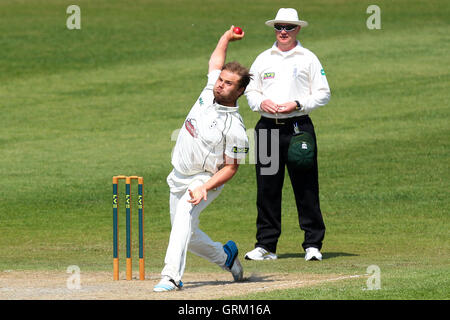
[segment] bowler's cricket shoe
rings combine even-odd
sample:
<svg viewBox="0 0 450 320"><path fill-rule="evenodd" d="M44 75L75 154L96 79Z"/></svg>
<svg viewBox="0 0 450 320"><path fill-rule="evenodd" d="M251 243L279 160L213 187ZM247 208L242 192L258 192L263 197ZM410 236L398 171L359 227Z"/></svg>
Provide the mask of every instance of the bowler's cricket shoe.
<svg viewBox="0 0 450 320"><path fill-rule="evenodd" d="M180 280L178 284L172 279L166 276L164 276L158 284L154 286L153 291L156 292L164 292L176 290L181 290L183 286L183 284L181 280Z"/></svg>
<svg viewBox="0 0 450 320"><path fill-rule="evenodd" d="M311 247L304 250L306 251L305 258L306 261L318 260L321 261L322 259L322 255L318 249L313 247Z"/></svg>
<svg viewBox="0 0 450 320"><path fill-rule="evenodd" d="M270 252L265 249L260 247L256 247L256 248L246 254L245 257L246 260L273 260L277 259L277 255L274 253Z"/></svg>
<svg viewBox="0 0 450 320"><path fill-rule="evenodd" d="M225 263L224 269L229 271L231 272L234 279L234 281L242 281L243 279L243 268L238 258L238 249L234 241L230 240L223 247L224 250L227 255L227 259Z"/></svg>

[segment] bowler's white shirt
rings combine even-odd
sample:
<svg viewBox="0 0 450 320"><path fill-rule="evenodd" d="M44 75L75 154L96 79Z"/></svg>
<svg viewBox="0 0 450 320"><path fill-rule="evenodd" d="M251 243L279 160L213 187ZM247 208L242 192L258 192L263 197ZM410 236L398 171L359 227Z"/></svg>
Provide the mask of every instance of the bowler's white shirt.
<svg viewBox="0 0 450 320"><path fill-rule="evenodd" d="M251 67L250 71L253 75L253 79L249 84L245 92L250 108L254 111L260 112L262 116L270 118L281 118L294 117L308 114L314 109L328 103L331 93L324 71L320 62L314 53L303 47L298 40L297 45L292 50L285 52L281 51L277 48L276 43L269 49L261 53L255 60ZM286 114L270 114L265 112L260 109L261 102L267 99L269 99L278 104L298 100L302 106L301 110Z"/></svg>
<svg viewBox="0 0 450 320"><path fill-rule="evenodd" d="M208 81L206 86L187 116L178 136L177 141L172 154L172 164L175 170L184 175L189 176L204 172L214 174L221 168L224 163L224 154L231 158L238 159L245 158L248 148L248 139L243 121L239 111L239 106L231 107L221 105L215 102L214 97L213 88L222 70L213 70L208 75Z"/></svg>

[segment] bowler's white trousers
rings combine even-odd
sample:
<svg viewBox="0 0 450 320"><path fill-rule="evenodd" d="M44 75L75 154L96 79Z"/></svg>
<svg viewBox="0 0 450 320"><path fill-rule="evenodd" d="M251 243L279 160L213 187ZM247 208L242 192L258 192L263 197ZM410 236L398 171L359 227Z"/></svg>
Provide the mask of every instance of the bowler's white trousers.
<svg viewBox="0 0 450 320"><path fill-rule="evenodd" d="M190 176L183 175L174 169L167 178L170 189L170 215L172 227L168 246L165 259L165 266L160 274L163 276L168 276L177 282L181 280L185 270L187 250L214 263L223 268L226 262L227 256L223 249L222 243L212 241L209 236L199 229L199 215L221 192L223 186L208 192L206 201L202 200L198 205L194 205L188 202L190 198L188 190L193 190L207 181L212 175L206 172Z"/></svg>

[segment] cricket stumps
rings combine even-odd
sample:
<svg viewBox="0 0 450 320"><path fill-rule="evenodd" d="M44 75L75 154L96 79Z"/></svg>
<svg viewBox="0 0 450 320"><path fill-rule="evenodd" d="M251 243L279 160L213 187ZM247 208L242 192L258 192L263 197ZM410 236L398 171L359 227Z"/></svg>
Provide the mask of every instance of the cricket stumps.
<svg viewBox="0 0 450 320"><path fill-rule="evenodd" d="M119 175L113 177L113 280L119 280L119 180L125 180L125 202L126 236L126 280L132 280L132 217L131 194L131 188L132 180L138 180L138 199L137 203L138 207L138 215L139 251L139 279L144 281L145 277L144 244L144 196L143 192L144 186L144 181L143 177L137 176L131 176Z"/></svg>

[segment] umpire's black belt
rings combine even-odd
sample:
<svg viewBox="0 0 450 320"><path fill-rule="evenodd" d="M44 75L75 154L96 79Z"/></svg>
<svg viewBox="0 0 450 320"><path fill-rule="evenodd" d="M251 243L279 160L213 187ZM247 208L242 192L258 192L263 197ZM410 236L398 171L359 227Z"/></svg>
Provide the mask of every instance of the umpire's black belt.
<svg viewBox="0 0 450 320"><path fill-rule="evenodd" d="M298 123L302 123L306 121L309 121L310 119L308 115L302 115L302 116L286 118L273 118L261 117L260 121L278 126L290 125L297 122Z"/></svg>

